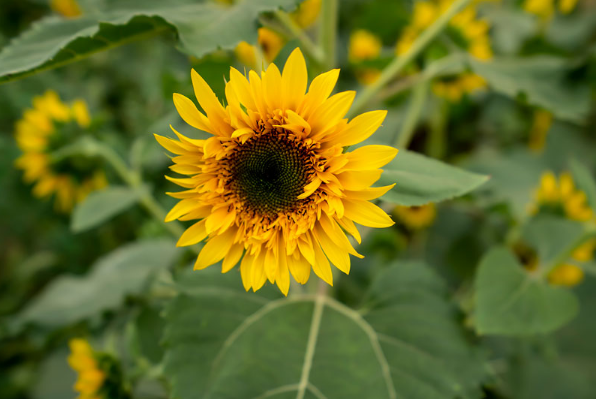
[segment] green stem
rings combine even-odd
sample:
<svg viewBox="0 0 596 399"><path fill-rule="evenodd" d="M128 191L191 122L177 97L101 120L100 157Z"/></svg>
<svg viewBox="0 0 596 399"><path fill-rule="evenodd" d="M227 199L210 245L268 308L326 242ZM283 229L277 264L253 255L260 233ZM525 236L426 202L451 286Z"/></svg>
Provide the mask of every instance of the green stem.
<svg viewBox="0 0 596 399"><path fill-rule="evenodd" d="M592 238L596 237L596 227L590 226L582 235L572 243L563 251L556 257L544 268L542 272L542 276L546 276L558 266L562 264L572 257L573 253L582 245L587 241Z"/></svg>
<svg viewBox="0 0 596 399"><path fill-rule="evenodd" d="M426 81L421 81L415 86L410 106L401 130L395 142L395 147L400 148L407 148L412 139L424 105L425 104L428 91L428 85Z"/></svg>
<svg viewBox="0 0 596 399"><path fill-rule="evenodd" d="M394 59L382 72L379 78L372 84L365 89L357 98L349 114L350 118L362 111L372 99L412 61L416 57L423 51L426 47L444 28L455 14L456 14L472 0L456 0L431 26L421 33L406 53L401 56Z"/></svg>
<svg viewBox="0 0 596 399"><path fill-rule="evenodd" d="M336 60L336 46L337 36L338 14L338 7L339 5L338 0L323 0L322 4L321 19L321 27L319 39L320 47L323 49L325 60L324 64L327 69L331 69L335 66Z"/></svg>
<svg viewBox="0 0 596 399"><path fill-rule="evenodd" d="M109 163L121 179L130 187L136 190L143 190L140 198L141 205L157 220L176 237L180 237L184 231L183 226L177 222L165 222L166 212L155 198L148 191L143 189L143 182L139 173L128 167L120 155L115 152L112 148L104 144L89 137L85 137L80 140L53 153L51 159L55 162L67 157L77 154L81 154L88 157L99 156Z"/></svg>
<svg viewBox="0 0 596 399"><path fill-rule="evenodd" d="M431 126L429 139L427 143L427 154L432 157L438 159L444 158L446 150L446 127L448 119L449 105L446 100L439 98L437 104L438 108L431 119Z"/></svg>
<svg viewBox="0 0 596 399"><path fill-rule="evenodd" d="M320 47L316 45L298 24L284 11L279 10L275 12L275 16L277 19L291 34L293 36L300 41L300 47L306 54L309 57L319 65L323 65L325 62L325 57L323 52Z"/></svg>

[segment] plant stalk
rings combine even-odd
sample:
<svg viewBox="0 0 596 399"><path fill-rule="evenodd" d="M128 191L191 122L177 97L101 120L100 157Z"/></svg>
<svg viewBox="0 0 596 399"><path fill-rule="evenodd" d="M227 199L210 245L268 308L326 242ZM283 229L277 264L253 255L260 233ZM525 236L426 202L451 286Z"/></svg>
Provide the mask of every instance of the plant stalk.
<svg viewBox="0 0 596 399"><path fill-rule="evenodd" d="M357 98L349 113L349 118L361 112L378 93L392 80L414 59L423 51L426 47L445 27L451 19L456 14L472 0L456 0L433 24L420 34L406 53L401 56L395 58L382 72L379 78L372 84L365 89Z"/></svg>

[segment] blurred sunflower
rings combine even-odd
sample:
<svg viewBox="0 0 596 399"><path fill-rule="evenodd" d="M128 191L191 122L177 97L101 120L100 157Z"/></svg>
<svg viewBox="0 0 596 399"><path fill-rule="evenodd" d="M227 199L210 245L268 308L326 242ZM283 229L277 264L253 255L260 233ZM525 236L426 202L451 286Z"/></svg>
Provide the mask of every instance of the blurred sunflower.
<svg viewBox="0 0 596 399"><path fill-rule="evenodd" d="M303 28L307 28L314 24L318 18L320 13L321 5L321 0L304 0L298 7L295 11L290 14L290 15L297 25Z"/></svg>
<svg viewBox="0 0 596 399"><path fill-rule="evenodd" d="M258 44L259 48L262 53L264 58L267 63L271 63L278 55L284 44L283 38L276 32L268 28L263 27L258 29ZM243 41L236 46L235 53L239 61L251 68L256 68L256 53L257 49L252 45Z"/></svg>
<svg viewBox="0 0 596 399"><path fill-rule="evenodd" d="M544 21L550 21L556 13L556 7L555 0L526 0L523 4L523 9L528 13L536 15ZM577 6L578 0L559 0L558 7L559 12L563 14L570 14L575 8Z"/></svg>
<svg viewBox="0 0 596 399"><path fill-rule="evenodd" d="M584 277L584 273L582 268L572 263L565 263L554 268L547 276L549 283L555 285L569 287L573 287L577 285L582 282Z"/></svg>
<svg viewBox="0 0 596 399"><path fill-rule="evenodd" d="M103 396L99 393L106 379L106 373L100 369L97 357L89 343L83 339L73 339L68 342L72 353L68 358L68 362L71 368L77 372L77 380L74 386L74 390L80 394L79 399L97 399Z"/></svg>
<svg viewBox="0 0 596 399"><path fill-rule="evenodd" d="M239 261L244 288L256 291L268 280L287 295L292 274L297 282L304 284L309 278L311 269L328 284L332 284L331 263L346 274L350 271L350 254L361 257L353 248L344 231L360 242L361 238L355 224L379 228L393 225L391 218L381 209L369 201L385 194L392 186L370 188L383 172L379 168L395 157L397 150L391 147L375 145L362 147L347 153L343 148L359 143L374 133L385 118L387 111L371 111L348 121L345 116L354 99L355 92L342 92L330 97L339 75L339 70L332 70L314 78L307 94L307 68L301 51L297 49L292 52L282 73L273 63L259 75L251 70L248 78L232 67L225 89L227 106L222 106L207 83L193 70L191 74L196 97L207 116L198 110L191 100L179 94L174 94L174 103L182 118L190 125L214 135L206 140L190 139L176 132L177 140L155 135L159 143L174 154L172 171L189 176L185 178L166 178L188 190L169 195L182 200L167 214L166 220L199 220L185 231L178 242L178 246L192 245L208 239L196 260L195 269L203 269L223 259L222 272L230 271Z"/></svg>
<svg viewBox="0 0 596 399"><path fill-rule="evenodd" d="M528 144L529 148L533 151L538 152L543 150L546 143L547 134L551 127L553 119L553 115L549 111L543 110L538 110L534 112L532 126L529 135L529 140Z"/></svg>
<svg viewBox="0 0 596 399"><path fill-rule="evenodd" d="M55 91L47 91L44 95L35 97L33 101L33 108L25 110L23 118L16 123L15 132L16 143L24 154L15 161L16 167L24 171L24 180L29 183L37 181L33 189L33 194L40 198L48 197L56 193L56 210L63 212L69 212L76 203L83 200L91 192L107 186L105 174L89 159L69 158L58 161L53 161L51 153L70 143L90 126L90 118L86 103L79 99L68 105L62 102Z"/></svg>
<svg viewBox="0 0 596 399"><path fill-rule="evenodd" d="M534 202L530 206L530 213L535 214L542 211L553 213L560 214L570 219L583 222L594 219L594 213L588 204L586 194L582 191L576 188L571 174L565 172L560 174L559 179L551 172L546 172L541 176L540 187L536 190Z"/></svg>
<svg viewBox="0 0 596 399"><path fill-rule="evenodd" d="M422 206L397 206L394 210L393 215L408 228L412 230L420 230L429 227L434 221L436 217L436 207L434 203L430 203Z"/></svg>
<svg viewBox="0 0 596 399"><path fill-rule="evenodd" d="M351 63L357 64L367 60L372 60L378 58L381 52L382 47L382 43L380 38L372 33L364 29L358 29L350 35L348 51L348 56ZM364 85L368 85L373 83L381 76L381 71L377 68L357 66L356 71L356 77L359 82Z"/></svg>
<svg viewBox="0 0 596 399"><path fill-rule="evenodd" d="M470 5L456 15L450 20L447 31L453 42L458 44L465 48L471 55L477 59L486 61L491 59L493 55L488 34L490 27L489 23L483 19L478 19L475 5ZM414 4L412 19L409 25L405 27L396 46L396 54L401 55L408 51L418 36L433 23L442 14L451 6L453 0L430 0L428 1L419 1ZM457 76L444 78L435 82L432 87L435 94L454 102L459 101L464 94L470 94L486 87L486 82L479 76L470 72L466 72Z"/></svg>
<svg viewBox="0 0 596 399"><path fill-rule="evenodd" d="M81 15L82 13L81 9L79 5L76 0L50 0L50 8L55 12L65 17L70 18L76 17Z"/></svg>

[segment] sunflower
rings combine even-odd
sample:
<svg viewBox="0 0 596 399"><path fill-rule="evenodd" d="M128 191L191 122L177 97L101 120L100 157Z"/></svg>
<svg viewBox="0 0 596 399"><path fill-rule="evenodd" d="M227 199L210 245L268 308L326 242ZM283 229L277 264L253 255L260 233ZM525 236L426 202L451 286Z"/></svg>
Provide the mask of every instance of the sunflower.
<svg viewBox="0 0 596 399"><path fill-rule="evenodd" d="M106 377L105 372L101 369L96 355L89 343L83 339L73 339L68 342L72 353L68 358L68 362L72 369L76 371L78 375L77 381L74 386L74 390L80 393L79 399L95 399L100 397L99 392L104 384Z"/></svg>
<svg viewBox="0 0 596 399"><path fill-rule="evenodd" d="M57 150L71 141L90 126L90 118L86 103L82 100L76 100L70 105L63 103L55 91L47 91L44 95L35 97L33 101L33 108L25 111L22 119L16 123L15 136L18 146L24 154L15 161L16 167L24 171L24 180L29 183L37 181L33 189L33 194L40 198L48 197L56 193L56 209L64 213L70 211L75 203L81 201L91 192L105 187L107 183L104 173L99 169L88 159L71 158L55 162L52 158L51 152Z"/></svg>
<svg viewBox="0 0 596 399"><path fill-rule="evenodd" d="M394 186L370 188L383 172L379 168L395 157L397 150L391 147L375 145L361 147L351 152L346 152L345 147L359 143L374 133L384 120L387 111L371 111L348 121L345 116L354 99L355 92L343 92L330 96L340 73L336 68L313 79L307 94L307 68L301 51L297 49L292 52L282 73L273 63L260 75L250 70L248 78L232 67L225 89L227 106L223 107L204 79L193 70L191 75L196 97L206 114L201 113L191 100L179 94L174 94L174 103L182 118L190 125L213 135L205 140L187 138L173 129L177 140L155 135L161 145L175 155L171 171L188 176L184 178L166 178L188 190L169 195L181 200L167 215L166 220L197 220L179 239L177 246L192 245L207 239L195 263L195 269L203 269L223 259L222 272L227 272L239 263L244 288L256 291L269 279L287 296L291 275L301 284L307 283L311 269L328 284L332 284L332 264L346 274L350 271L350 254L360 257L346 236L346 232L360 242L361 238L355 224L379 228L393 225L391 218L381 209L369 201L383 195Z"/></svg>
<svg viewBox="0 0 596 399"><path fill-rule="evenodd" d="M594 219L594 212L590 207L588 203L586 194L577 188L570 173L565 172L560 174L559 179L551 172L545 172L541 177L540 185L535 194L535 198L529 209L531 214L535 214L542 211L549 213L559 214L569 219L582 222L590 221Z"/></svg>
<svg viewBox="0 0 596 399"><path fill-rule="evenodd" d="M434 203L430 203L422 206L397 206L394 210L393 215L404 225L411 230L421 230L431 226L436 217L436 207Z"/></svg>
<svg viewBox="0 0 596 399"><path fill-rule="evenodd" d="M258 29L258 44L264 58L267 63L271 63L278 55L284 44L284 40L278 33L268 28L263 27ZM235 53L239 61L251 68L256 68L256 47L244 41L238 44L235 49Z"/></svg>
<svg viewBox="0 0 596 399"><path fill-rule="evenodd" d="M65 17L70 18L76 17L81 15L82 13L81 9L79 5L76 0L50 0L50 8L55 12Z"/></svg>

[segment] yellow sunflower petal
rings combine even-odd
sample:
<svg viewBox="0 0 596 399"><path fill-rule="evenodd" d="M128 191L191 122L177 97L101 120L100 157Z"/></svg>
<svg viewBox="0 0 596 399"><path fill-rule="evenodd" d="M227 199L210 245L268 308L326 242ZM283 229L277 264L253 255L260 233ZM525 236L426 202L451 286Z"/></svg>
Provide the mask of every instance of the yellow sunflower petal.
<svg viewBox="0 0 596 399"><path fill-rule="evenodd" d="M344 199L343 201L345 209L345 216L355 222L364 226L380 228L381 227L388 227L393 225L394 223L388 215L379 207L367 201L353 200Z"/></svg>
<svg viewBox="0 0 596 399"><path fill-rule="evenodd" d="M223 259L229 251L233 243L233 240L236 233L236 229L229 229L220 235L216 235L209 240L202 249L198 257L193 270L201 270Z"/></svg>

